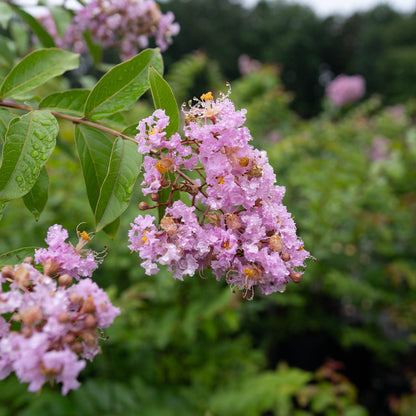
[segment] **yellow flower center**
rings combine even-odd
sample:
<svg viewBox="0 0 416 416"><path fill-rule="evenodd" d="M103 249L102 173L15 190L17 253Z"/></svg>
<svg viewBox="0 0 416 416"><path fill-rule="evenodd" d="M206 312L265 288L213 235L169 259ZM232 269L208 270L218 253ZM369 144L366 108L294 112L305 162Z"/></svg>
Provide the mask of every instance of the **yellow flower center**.
<svg viewBox="0 0 416 416"><path fill-rule="evenodd" d="M158 161L155 167L156 167L157 170L162 174L166 173L168 169L167 169L161 161Z"/></svg>
<svg viewBox="0 0 416 416"><path fill-rule="evenodd" d="M83 232L78 232L79 236L80 236L81 240L86 240L84 241L90 242L91 240L91 239L86 231L81 231Z"/></svg>
<svg viewBox="0 0 416 416"><path fill-rule="evenodd" d="M223 243L223 247L228 250L230 250L231 246L230 248L229 240L227 240L227 241Z"/></svg>
<svg viewBox="0 0 416 416"><path fill-rule="evenodd" d="M250 268L247 267L243 269L243 273L245 274L247 278L252 279L254 275L254 270Z"/></svg>
<svg viewBox="0 0 416 416"><path fill-rule="evenodd" d="M200 99L205 101L212 100L213 100L213 97L212 92L208 92L206 93L201 95Z"/></svg>
<svg viewBox="0 0 416 416"><path fill-rule="evenodd" d="M147 233L147 230L145 230L143 231L142 242L145 243L146 243L148 239L147 238L145 234Z"/></svg>
<svg viewBox="0 0 416 416"><path fill-rule="evenodd" d="M220 184L224 184L225 182L224 183L224 179L221 175L218 180L219 185Z"/></svg>

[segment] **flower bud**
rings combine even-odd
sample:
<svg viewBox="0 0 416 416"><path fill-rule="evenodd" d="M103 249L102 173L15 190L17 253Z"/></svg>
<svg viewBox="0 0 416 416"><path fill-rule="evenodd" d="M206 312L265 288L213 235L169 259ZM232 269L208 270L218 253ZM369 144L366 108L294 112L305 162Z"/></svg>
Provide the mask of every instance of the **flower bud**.
<svg viewBox="0 0 416 416"><path fill-rule="evenodd" d="M44 273L46 276L50 276L56 274L60 269L60 265L58 262L54 262L53 260L49 258L43 265L44 267Z"/></svg>
<svg viewBox="0 0 416 416"><path fill-rule="evenodd" d="M139 203L139 209L142 210L146 210L150 209L150 206L144 201L143 201Z"/></svg>
<svg viewBox="0 0 416 416"><path fill-rule="evenodd" d="M159 194L157 193L151 193L151 200L155 202L159 202Z"/></svg>
<svg viewBox="0 0 416 416"><path fill-rule="evenodd" d="M14 278L14 270L13 266L7 265L1 269L1 274L3 277L4 278Z"/></svg>
<svg viewBox="0 0 416 416"><path fill-rule="evenodd" d="M26 257L23 259L23 263L27 263L32 265L33 267L34 263L34 258L32 257Z"/></svg>
<svg viewBox="0 0 416 416"><path fill-rule="evenodd" d="M81 309L79 313L81 314L88 313L93 313L97 310L96 309L93 298L92 297L88 297L90 298L85 299L82 305Z"/></svg>
<svg viewBox="0 0 416 416"><path fill-rule="evenodd" d="M289 253L287 252L285 252L281 254L281 259L286 262L287 261L289 261L291 257Z"/></svg>
<svg viewBox="0 0 416 416"><path fill-rule="evenodd" d="M283 243L281 237L277 234L273 234L269 239L269 245L271 249L275 252L281 252L283 247Z"/></svg>
<svg viewBox="0 0 416 416"><path fill-rule="evenodd" d="M64 339L64 343L68 344L72 344L76 341L76 337L75 334L71 333L69 333L65 335Z"/></svg>
<svg viewBox="0 0 416 416"><path fill-rule="evenodd" d="M88 314L85 319L84 322L84 328L93 328L97 327L97 320L93 314Z"/></svg>
<svg viewBox="0 0 416 416"><path fill-rule="evenodd" d="M65 287L69 286L72 282L72 278L71 276L67 274L62 274L64 275L59 276L58 282L59 280L59 285Z"/></svg>
<svg viewBox="0 0 416 416"><path fill-rule="evenodd" d="M83 351L83 346L81 342L76 342L71 345L71 349L74 353L79 354L81 354Z"/></svg>
<svg viewBox="0 0 416 416"><path fill-rule="evenodd" d="M214 211L212 211L208 213L206 217L208 222L212 225L215 226L220 227L221 225L221 217L219 213Z"/></svg>
<svg viewBox="0 0 416 416"><path fill-rule="evenodd" d="M70 314L67 312L63 312L58 315L58 322L62 324L67 323L71 320Z"/></svg>
<svg viewBox="0 0 416 416"><path fill-rule="evenodd" d="M241 224L239 220L239 218L237 214L226 214L225 217L226 223L229 228L233 230L237 230L237 229L241 228Z"/></svg>
<svg viewBox="0 0 416 416"><path fill-rule="evenodd" d="M23 287L27 287L29 284L29 276L30 276L29 272L27 268L24 264L21 264L14 272L14 277L19 286Z"/></svg>
<svg viewBox="0 0 416 416"><path fill-rule="evenodd" d="M91 331L86 331L81 333L80 336L88 347L92 347L96 345L96 343L97 345L98 335L95 330L89 330Z"/></svg>
<svg viewBox="0 0 416 416"><path fill-rule="evenodd" d="M302 277L301 273L297 272L293 273L290 273L289 277L290 277L293 282L297 283L301 282L302 278Z"/></svg>
<svg viewBox="0 0 416 416"><path fill-rule="evenodd" d="M172 217L163 217L160 222L160 227L170 235L174 235L177 231L178 228L177 225Z"/></svg>
<svg viewBox="0 0 416 416"><path fill-rule="evenodd" d="M21 332L22 334L25 338L29 338L33 335L33 331L32 327L26 326L24 327L23 327Z"/></svg>
<svg viewBox="0 0 416 416"><path fill-rule="evenodd" d="M33 325L40 322L42 320L43 316L42 312L39 306L35 306L27 309L22 313L19 316L21 321L28 325Z"/></svg>

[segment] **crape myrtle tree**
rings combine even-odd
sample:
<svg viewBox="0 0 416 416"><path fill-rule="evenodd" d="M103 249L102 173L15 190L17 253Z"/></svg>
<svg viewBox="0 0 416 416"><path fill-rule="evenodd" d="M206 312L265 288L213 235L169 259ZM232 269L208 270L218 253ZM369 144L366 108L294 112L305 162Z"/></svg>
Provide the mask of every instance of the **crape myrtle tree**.
<svg viewBox="0 0 416 416"><path fill-rule="evenodd" d="M54 150L63 125L73 127L72 139L95 222L93 232L88 233L80 220L73 218L78 240L72 244L67 230L61 224L52 224L45 233L47 247L16 249L1 256L0 301L0 379L13 373L33 391L38 391L47 381L62 383L62 394L79 387L78 374L99 351L103 332L121 312L90 277L109 253L104 247L100 253L88 248L88 243L98 231L113 237L117 232L122 214L128 207L139 173L142 193L150 198L139 203L139 211L125 240L126 249L139 254L142 266L148 275L157 274L160 265L168 267L176 280L197 274L226 281L232 290L240 290L244 299L252 299L256 290L265 295L283 291L289 282L300 282L309 253L296 233L295 223L282 201L286 189L278 184L266 153L250 145L251 135L245 124L246 110L236 110L231 98L229 85L216 97L210 92L201 92L200 97L179 108L170 87L163 77L163 60L161 55L179 29L172 13L163 14L153 0L94 0L75 11L53 8L50 13L36 19L11 1L0 4L2 19L0 93L0 134L2 151L0 170L0 204L2 216L10 201L22 198L27 209L38 219L47 202L49 177L48 160ZM72 80L92 63L105 74L88 88L55 88L54 78L69 74ZM136 119L131 112L139 99L149 89L156 110L151 114L129 125L121 115ZM117 65L102 65L102 50L112 48L123 61ZM27 45L19 45L21 27L17 29L16 14L33 33ZM151 38L158 47L146 49Z"/></svg>

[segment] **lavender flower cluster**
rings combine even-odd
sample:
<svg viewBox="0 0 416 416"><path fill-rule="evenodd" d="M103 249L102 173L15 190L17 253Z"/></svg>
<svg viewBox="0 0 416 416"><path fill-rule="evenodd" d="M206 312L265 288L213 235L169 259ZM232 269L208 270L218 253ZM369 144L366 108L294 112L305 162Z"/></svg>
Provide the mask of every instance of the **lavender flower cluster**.
<svg viewBox="0 0 416 416"><path fill-rule="evenodd" d="M126 60L137 54L138 50L148 47L149 38L155 37L156 45L164 52L172 41L172 37L179 33L179 24L174 21L174 16L172 12L162 13L157 3L152 0L93 0L77 11L64 36L60 38L53 19L51 15L46 15L40 19L46 29L56 40L57 46L66 49L71 49L79 53L84 53L88 50L82 34L88 31L93 42L105 48L114 48L120 51L121 59Z"/></svg>
<svg viewBox="0 0 416 416"><path fill-rule="evenodd" d="M107 328L121 311L112 305L106 293L89 278L79 279L90 275L99 266L93 252L82 247L91 239L86 232L79 233L79 241L76 247L64 241L68 238L68 232L59 225L55 225L49 228L46 240L49 248L36 250L34 258L27 258L20 264L4 266L1 270L0 281L0 357L0 380L5 378L13 371L21 381L29 383L29 391L38 391L47 380L62 383L62 395L73 389L77 389L80 385L77 379L79 373L86 365L85 359L92 360L99 351L99 329ZM34 267L35 263L42 265L43 273Z"/></svg>
<svg viewBox="0 0 416 416"><path fill-rule="evenodd" d="M206 269L210 269L219 281L223 276L231 287L243 290L245 298L252 299L256 285L264 295L284 290L288 281L301 281L305 259L310 256L297 236L294 222L282 201L286 188L275 185L276 178L265 152L258 150L247 144L252 138L248 129L244 126L246 110L237 111L227 94L215 100L210 92L203 95L186 113L183 140L177 132L168 138L165 130L169 123L169 119L163 110L157 110L139 123L137 139L139 152L146 154L143 165L144 171L143 192L150 195L156 206L166 206L164 217L155 225L156 218L150 215L136 217L129 232L130 249L138 253L143 260L141 264L150 276L159 270L158 265L168 265L175 278L182 279L186 275L193 276L197 270L200 274ZM173 198L175 190L189 195L189 204ZM159 194L162 189L171 190L167 202L159 202ZM153 208L143 201L140 205L141 210Z"/></svg>
<svg viewBox="0 0 416 416"><path fill-rule="evenodd" d="M341 107L346 104L354 103L360 99L364 96L366 90L366 86L365 79L360 75L349 76L347 75L341 74L328 84L326 90L326 94L329 100L337 107Z"/></svg>

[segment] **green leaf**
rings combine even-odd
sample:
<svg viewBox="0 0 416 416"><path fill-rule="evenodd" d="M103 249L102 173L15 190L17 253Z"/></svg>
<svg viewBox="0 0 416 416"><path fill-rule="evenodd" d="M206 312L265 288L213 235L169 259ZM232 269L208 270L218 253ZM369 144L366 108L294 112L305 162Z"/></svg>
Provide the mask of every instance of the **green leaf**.
<svg viewBox="0 0 416 416"><path fill-rule="evenodd" d="M117 219L103 228L103 231L111 238L109 239L114 239L119 228L120 224L120 217L117 218Z"/></svg>
<svg viewBox="0 0 416 416"><path fill-rule="evenodd" d="M62 7L49 7L48 9L50 12L52 16L58 33L60 37L64 37L64 36L71 21L73 17L72 13L68 10Z"/></svg>
<svg viewBox="0 0 416 416"><path fill-rule="evenodd" d="M0 254L0 268L6 265L10 265L17 264L20 262L22 262L24 258L29 257L34 257L34 254L35 250L39 247L26 247L18 249L6 253Z"/></svg>
<svg viewBox="0 0 416 416"><path fill-rule="evenodd" d="M79 55L58 49L53 48L51 49L43 49L37 50L28 55L14 67L4 80L0 88L0 98L13 97L35 88L41 85L50 79L78 66Z"/></svg>
<svg viewBox="0 0 416 416"><path fill-rule="evenodd" d="M1 2L0 5L0 26L6 29L8 21L10 20L13 15L12 8L11 10L10 6L3 2Z"/></svg>
<svg viewBox="0 0 416 416"><path fill-rule="evenodd" d="M12 67L14 63L14 59L13 46L12 41L3 36L0 36L0 57L2 61L8 67Z"/></svg>
<svg viewBox="0 0 416 416"><path fill-rule="evenodd" d="M7 109L3 108L0 108L0 145L4 141L7 130L9 123L12 119L16 117L16 115L12 113Z"/></svg>
<svg viewBox="0 0 416 416"><path fill-rule="evenodd" d="M34 185L39 175L41 169L48 159L55 146L55 139L58 132L58 123L48 110L37 110L11 120L9 124L3 149L2 160L0 168L0 201L5 201L18 198L26 194Z"/></svg>
<svg viewBox="0 0 416 416"><path fill-rule="evenodd" d="M0 221L3 217L3 216L5 209L7 205L7 203L4 203L0 202Z"/></svg>
<svg viewBox="0 0 416 416"><path fill-rule="evenodd" d="M87 29L87 31L83 33L83 36L94 63L96 65L100 62L102 54L102 47L99 45L94 43L91 36L91 34Z"/></svg>
<svg viewBox="0 0 416 416"><path fill-rule="evenodd" d="M39 104L39 108L47 108L51 110L56 111L67 114L78 116L82 116L86 100L90 91L83 89L76 89L72 90L67 91L54 93L44 98Z"/></svg>
<svg viewBox="0 0 416 416"><path fill-rule="evenodd" d="M75 140L78 154L81 164L82 170L87 192L88 199L93 212L95 212L98 199L101 187L107 174L109 164L113 146L113 142L108 135L91 127L81 125L75 125Z"/></svg>
<svg viewBox="0 0 416 416"><path fill-rule="evenodd" d="M100 194L95 213L96 229L98 231L112 222L122 214L128 206L132 193L135 181L138 176L142 157L137 151L137 147L134 143L126 141L119 137L114 143L107 175L100 190Z"/></svg>
<svg viewBox="0 0 416 416"><path fill-rule="evenodd" d="M148 49L131 59L114 67L102 77L92 90L87 100L84 112L85 116L91 119L99 119L116 112L128 110L149 87L148 70L149 66L154 66L159 72L163 72L163 62L160 53L158 49Z"/></svg>
<svg viewBox="0 0 416 416"><path fill-rule="evenodd" d="M54 47L55 43L53 38L43 27L34 17L19 7L15 5L10 5L15 12L22 20L25 23L29 26L32 31L38 38L40 42L44 47L49 48Z"/></svg>
<svg viewBox="0 0 416 416"><path fill-rule="evenodd" d="M168 138L169 137L177 132L179 127L179 110L173 93L169 85L157 71L153 67L149 67L149 80L155 108L165 110L166 115L170 118L169 124L165 130Z"/></svg>
<svg viewBox="0 0 416 416"><path fill-rule="evenodd" d="M46 204L48 199L49 177L45 166L43 166L36 182L29 192L23 197L24 204L28 209L34 216L36 221L38 220Z"/></svg>

